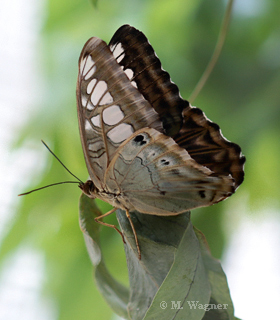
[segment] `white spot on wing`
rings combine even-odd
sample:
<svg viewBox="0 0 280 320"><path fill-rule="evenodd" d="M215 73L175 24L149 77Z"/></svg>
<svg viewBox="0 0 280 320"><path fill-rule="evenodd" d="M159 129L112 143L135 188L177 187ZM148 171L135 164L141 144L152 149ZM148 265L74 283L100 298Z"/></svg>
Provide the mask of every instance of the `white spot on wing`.
<svg viewBox="0 0 280 320"><path fill-rule="evenodd" d="M88 120L85 120L85 130L88 131L92 131L93 130L91 125Z"/></svg>
<svg viewBox="0 0 280 320"><path fill-rule="evenodd" d="M112 47L111 49L114 56L118 63L124 58L124 51L122 46L121 43L118 43L118 44Z"/></svg>
<svg viewBox="0 0 280 320"><path fill-rule="evenodd" d="M88 144L88 149L92 151L96 151L96 148L94 144Z"/></svg>
<svg viewBox="0 0 280 320"><path fill-rule="evenodd" d="M90 112L91 111L95 108L94 107L90 102L87 104L87 108Z"/></svg>
<svg viewBox="0 0 280 320"><path fill-rule="evenodd" d="M107 133L108 138L114 143L119 143L125 140L130 137L133 133L133 127L129 124L125 123L121 123L112 129Z"/></svg>
<svg viewBox="0 0 280 320"><path fill-rule="evenodd" d="M136 88L138 88L137 83L135 81L131 81L131 84Z"/></svg>
<svg viewBox="0 0 280 320"><path fill-rule="evenodd" d="M129 79L130 80L133 78L134 74L132 70L133 69L128 69L124 70L124 71Z"/></svg>
<svg viewBox="0 0 280 320"><path fill-rule="evenodd" d="M104 122L108 125L114 125L116 124L124 118L124 114L118 105L113 105L108 108L106 108L103 112L103 118Z"/></svg>
<svg viewBox="0 0 280 320"><path fill-rule="evenodd" d="M95 86L97 80L96 79L92 79L88 84L87 89L87 93L90 94L91 94L92 91L94 86Z"/></svg>
<svg viewBox="0 0 280 320"><path fill-rule="evenodd" d="M104 93L108 90L107 85L105 81L99 81L95 87L95 88L91 95L91 100L93 104L93 105L97 105L99 102Z"/></svg>
<svg viewBox="0 0 280 320"><path fill-rule="evenodd" d="M115 60L119 63L124 57L124 54L120 56Z"/></svg>
<svg viewBox="0 0 280 320"><path fill-rule="evenodd" d="M85 95L82 95L81 98L81 102L83 107L85 107L90 111L94 109L94 107L88 99L89 98Z"/></svg>
<svg viewBox="0 0 280 320"><path fill-rule="evenodd" d="M97 116L93 116L91 119L91 123L92 122L94 126L101 127L100 122L100 115L98 114Z"/></svg>
<svg viewBox="0 0 280 320"><path fill-rule="evenodd" d="M85 80L89 79L94 73L96 70L96 68L95 63L90 55L88 55L81 63L80 68Z"/></svg>
<svg viewBox="0 0 280 320"><path fill-rule="evenodd" d="M88 100L87 96L83 95L81 95L81 102L83 107L86 107Z"/></svg>
<svg viewBox="0 0 280 320"><path fill-rule="evenodd" d="M111 45L110 48L111 52L113 52L114 51L117 44L113 44L115 45Z"/></svg>
<svg viewBox="0 0 280 320"><path fill-rule="evenodd" d="M88 58L85 58L81 61L80 65L80 69L82 73L87 59Z"/></svg>
<svg viewBox="0 0 280 320"><path fill-rule="evenodd" d="M88 72L84 78L86 80L87 80L93 75L96 70L96 66L93 66Z"/></svg>
<svg viewBox="0 0 280 320"><path fill-rule="evenodd" d="M107 92L103 97L100 102L101 105L108 104L112 103L113 102L113 98L109 92Z"/></svg>

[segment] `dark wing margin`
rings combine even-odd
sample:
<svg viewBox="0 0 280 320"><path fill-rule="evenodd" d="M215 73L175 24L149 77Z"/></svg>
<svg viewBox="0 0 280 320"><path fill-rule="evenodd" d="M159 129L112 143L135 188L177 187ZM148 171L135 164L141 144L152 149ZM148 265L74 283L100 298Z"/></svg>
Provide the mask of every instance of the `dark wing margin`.
<svg viewBox="0 0 280 320"><path fill-rule="evenodd" d="M191 157L200 164L208 168L216 174L219 175L231 175L235 181L235 189L244 181L244 168L245 158L241 152L241 148L236 144L231 142L224 138L219 127L216 123L211 122L199 108L192 107L183 111L184 123L180 131L174 138L179 146L187 150Z"/></svg>
<svg viewBox="0 0 280 320"><path fill-rule="evenodd" d="M177 85L171 81L169 73L163 70L160 62L148 40L144 34L135 28L128 25L124 25L118 29L110 41L109 46L113 52L118 46L119 58L115 56L119 64L123 67L124 71L130 69L134 72L131 81L135 82L139 91L144 97L149 102L159 115L166 133L168 136L173 137L178 133L182 126L183 122L182 113L183 109L189 109L189 102L181 98Z"/></svg>

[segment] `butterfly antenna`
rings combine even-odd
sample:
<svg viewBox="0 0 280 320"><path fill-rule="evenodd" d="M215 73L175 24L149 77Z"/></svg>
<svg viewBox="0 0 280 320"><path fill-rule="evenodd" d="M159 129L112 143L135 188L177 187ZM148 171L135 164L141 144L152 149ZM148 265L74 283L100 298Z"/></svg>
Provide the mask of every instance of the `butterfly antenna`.
<svg viewBox="0 0 280 320"><path fill-rule="evenodd" d="M44 145L48 150L60 163L68 172L82 184L84 184L81 180L70 171L62 162L54 153L43 140L41 140ZM67 181L66 183L68 183Z"/></svg>
<svg viewBox="0 0 280 320"><path fill-rule="evenodd" d="M70 174L78 180L79 181L67 181L59 182L47 185L33 190L29 191L25 193L20 194L17 196L21 196L29 194L35 191L41 190L52 186L68 183L77 183L80 185L78 186L84 185L84 183L68 169L62 162L54 153L43 140L41 140L44 145L48 150L60 163Z"/></svg>
<svg viewBox="0 0 280 320"><path fill-rule="evenodd" d="M61 184L70 183L76 183L80 184L80 182L76 181L66 181L62 182L59 182L47 185L47 186L42 187L29 191L25 193L20 194L17 196L21 196L29 194L35 191L36 191L49 187Z"/></svg>

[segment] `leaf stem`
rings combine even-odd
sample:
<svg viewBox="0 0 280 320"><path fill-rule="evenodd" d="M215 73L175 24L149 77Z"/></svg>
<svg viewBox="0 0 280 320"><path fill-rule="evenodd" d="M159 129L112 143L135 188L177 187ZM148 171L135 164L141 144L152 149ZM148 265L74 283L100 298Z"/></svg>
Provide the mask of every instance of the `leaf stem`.
<svg viewBox="0 0 280 320"><path fill-rule="evenodd" d="M229 0L227 6L225 14L215 48L211 58L204 72L193 91L188 99L190 103L194 103L193 102L196 98L204 86L212 71L219 57L224 44L229 25L230 19L231 14L234 0Z"/></svg>

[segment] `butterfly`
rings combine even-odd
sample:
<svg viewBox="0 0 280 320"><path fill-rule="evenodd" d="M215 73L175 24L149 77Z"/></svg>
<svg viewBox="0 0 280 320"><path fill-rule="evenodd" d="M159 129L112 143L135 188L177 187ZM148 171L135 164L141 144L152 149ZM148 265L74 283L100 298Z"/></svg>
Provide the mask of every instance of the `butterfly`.
<svg viewBox="0 0 280 320"><path fill-rule="evenodd" d="M96 37L90 38L84 46L79 59L79 68L76 93L80 134L85 159L90 179L80 185L81 190L90 198L98 198L111 204L114 208L103 215L96 218L97 222L114 228L123 236L117 228L102 221L100 219L112 213L118 208L124 210L133 230L140 259L141 255L136 233L129 212L136 211L146 214L167 216L180 214L194 208L212 205L230 196L243 181L245 157L242 155L240 147L224 138L218 125L210 121L199 108L193 107L181 97L178 87L172 82L168 73L162 69L160 61L144 34L132 26L124 25L117 30L108 45L102 40Z"/></svg>

